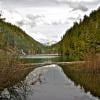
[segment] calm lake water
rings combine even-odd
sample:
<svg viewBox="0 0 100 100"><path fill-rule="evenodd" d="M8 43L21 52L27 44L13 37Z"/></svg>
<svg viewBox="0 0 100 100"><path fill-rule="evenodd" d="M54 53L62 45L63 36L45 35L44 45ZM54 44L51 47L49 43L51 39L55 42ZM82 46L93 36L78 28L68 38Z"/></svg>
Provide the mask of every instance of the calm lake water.
<svg viewBox="0 0 100 100"><path fill-rule="evenodd" d="M67 57L56 55L48 55L44 54L46 55L33 55L21 56L20 58L24 61L28 63L40 63L53 62L62 62L66 61ZM68 61L68 60L67 59L67 61Z"/></svg>
<svg viewBox="0 0 100 100"><path fill-rule="evenodd" d="M91 95L90 92L85 93L84 89L79 86L77 86L69 79L60 66L53 64L52 65L48 65L37 68L27 75L27 76L24 81L19 84L16 85L8 89L9 90L5 89L5 90L2 94L4 97L6 93L6 95L9 100L99 100L99 99ZM28 55L30 56L24 56L20 58L29 63L33 63L48 62L63 61L65 60L60 58L62 57L56 56L50 55L52 56L46 55L38 55L32 56Z"/></svg>

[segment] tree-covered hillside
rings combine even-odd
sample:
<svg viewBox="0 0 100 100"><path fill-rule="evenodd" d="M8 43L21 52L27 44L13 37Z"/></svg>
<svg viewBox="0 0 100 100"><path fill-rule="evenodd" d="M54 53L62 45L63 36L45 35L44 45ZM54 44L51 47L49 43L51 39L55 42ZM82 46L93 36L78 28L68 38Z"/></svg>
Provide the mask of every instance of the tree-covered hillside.
<svg viewBox="0 0 100 100"><path fill-rule="evenodd" d="M23 31L18 27L9 23L5 22L4 23L4 19L0 17L0 51L6 51L12 53L21 53L32 54L41 53L43 48L43 45L36 41L30 37Z"/></svg>
<svg viewBox="0 0 100 100"><path fill-rule="evenodd" d="M74 27L72 27L68 30L66 32L61 41L56 44L51 46L52 51L57 52L62 55L66 55L69 59L75 60L79 60L84 59L84 57L88 54L93 54L100 53L100 7L98 10L94 11L89 15L91 16L86 16L85 14L83 21L79 20L81 21L79 23L75 22L73 26Z"/></svg>

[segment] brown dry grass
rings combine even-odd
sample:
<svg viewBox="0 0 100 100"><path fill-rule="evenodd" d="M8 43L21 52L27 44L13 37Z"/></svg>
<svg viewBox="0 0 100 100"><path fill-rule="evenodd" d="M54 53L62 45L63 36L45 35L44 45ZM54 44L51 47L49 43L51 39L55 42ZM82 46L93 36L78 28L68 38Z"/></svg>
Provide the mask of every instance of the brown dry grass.
<svg viewBox="0 0 100 100"><path fill-rule="evenodd" d="M19 82L24 79L27 74L34 69L32 68L34 67L29 67L28 65L27 67L25 66L20 65L23 63L18 60L13 58L13 59L11 58L7 59L9 58L4 59L6 58L3 59L0 59L0 91L4 90L3 89L13 85L17 83L18 82Z"/></svg>
<svg viewBox="0 0 100 100"><path fill-rule="evenodd" d="M85 65L89 71L93 72L94 73L98 73L96 72L100 73L100 54L95 54L97 55L88 55L85 61L86 63L85 64L87 65Z"/></svg>

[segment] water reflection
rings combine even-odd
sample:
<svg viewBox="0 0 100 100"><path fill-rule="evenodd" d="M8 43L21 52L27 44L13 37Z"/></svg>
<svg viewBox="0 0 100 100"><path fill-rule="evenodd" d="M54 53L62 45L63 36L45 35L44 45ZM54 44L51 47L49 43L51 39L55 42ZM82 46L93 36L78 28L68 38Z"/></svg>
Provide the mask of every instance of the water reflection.
<svg viewBox="0 0 100 100"><path fill-rule="evenodd" d="M72 65L74 66L70 65L60 65L60 67L62 67L66 75L70 78L78 85L81 84L79 85L84 86L86 92L87 91L91 91L92 94L99 97L100 99L100 88L99 90L100 86L100 80L99 82L100 78L100 73L96 74L88 73L89 72L85 69L84 65ZM41 62L43 63L50 62L48 63L53 62L66 62L67 57L58 56L52 55L48 56L50 55L37 55L39 56L35 55L31 55L31 57L29 56L22 57L23 61L25 60L25 62L34 63L34 62L37 63L41 63Z"/></svg>
<svg viewBox="0 0 100 100"><path fill-rule="evenodd" d="M67 57L63 56L55 55L25 55L27 56L23 56L19 57L23 60L22 61L29 63L38 63L51 62L62 62L66 61ZM67 61L68 61L68 60L67 59Z"/></svg>
<svg viewBox="0 0 100 100"><path fill-rule="evenodd" d="M48 66L44 66L40 68L37 68L27 76L25 80L21 85L19 84L13 87L14 88L9 88L8 91L10 92L10 96L11 94L10 100L99 100L88 93L85 93L83 88L82 90L79 86L77 88L72 81L67 77L66 76L61 68L57 65L46 65Z"/></svg>
<svg viewBox="0 0 100 100"><path fill-rule="evenodd" d="M82 64L84 65L80 64L76 64L72 65L60 65L62 68L64 72L70 79L74 81L76 85L80 84L83 88L84 86L85 91L89 91L95 96L99 97L100 99L100 73L96 72L97 73L93 73L90 69L89 67L89 70L86 66L85 68L86 65Z"/></svg>

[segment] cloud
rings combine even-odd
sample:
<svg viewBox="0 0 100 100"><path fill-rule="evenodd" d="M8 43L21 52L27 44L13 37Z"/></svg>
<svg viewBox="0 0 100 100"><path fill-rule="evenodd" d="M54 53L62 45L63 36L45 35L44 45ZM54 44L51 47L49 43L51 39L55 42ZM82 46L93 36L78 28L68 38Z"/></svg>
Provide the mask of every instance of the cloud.
<svg viewBox="0 0 100 100"><path fill-rule="evenodd" d="M20 26L23 26L24 25L24 21L23 20L15 22Z"/></svg>
<svg viewBox="0 0 100 100"><path fill-rule="evenodd" d="M43 23L43 20L45 16L44 16L40 14L35 15L31 14L26 15L26 17L31 21L30 25L33 27L35 25L39 25L37 24Z"/></svg>
<svg viewBox="0 0 100 100"><path fill-rule="evenodd" d="M45 16L39 15L28 14L27 17L32 20L34 20L38 19Z"/></svg>
<svg viewBox="0 0 100 100"><path fill-rule="evenodd" d="M78 10L84 11L88 11L88 8L82 3L75 0L58 0L56 1L60 4L64 4L70 7L70 9L71 7L73 11Z"/></svg>
<svg viewBox="0 0 100 100"><path fill-rule="evenodd" d="M14 7L22 7L23 4L23 7L31 7L35 6L33 7L40 6L55 6L56 4L55 0L2 0L5 5L5 6Z"/></svg>
<svg viewBox="0 0 100 100"><path fill-rule="evenodd" d="M86 14L90 14L91 11L99 4L100 4L100 0L2 0L2 4L0 6L2 9L4 6L5 10L3 14L7 21L19 26L30 35L30 36L43 43L43 42L50 41L48 42L55 41L59 41L61 37L65 32L65 31L73 25L73 22L78 21L83 18L84 15ZM0 1L1 3L1 0ZM9 10L10 9L12 10Z"/></svg>
<svg viewBox="0 0 100 100"><path fill-rule="evenodd" d="M0 0L0 7L2 3Z"/></svg>
<svg viewBox="0 0 100 100"><path fill-rule="evenodd" d="M80 14L76 15L78 16L71 16L67 19L73 21L78 21L84 17Z"/></svg>
<svg viewBox="0 0 100 100"><path fill-rule="evenodd" d="M2 16L7 19L5 20L8 22L10 22L14 24L18 21L21 21L23 18L22 17L18 12L10 10L2 9Z"/></svg>
<svg viewBox="0 0 100 100"><path fill-rule="evenodd" d="M100 3L100 0L81 0L80 2L87 5L98 5L96 4Z"/></svg>
<svg viewBox="0 0 100 100"><path fill-rule="evenodd" d="M70 6L73 10L74 11L79 10L84 11L88 11L88 8L81 4L72 3L74 4L70 4Z"/></svg>
<svg viewBox="0 0 100 100"><path fill-rule="evenodd" d="M19 8L20 6L20 8L25 7L40 7L44 6L42 7L47 6L54 6L54 7L62 5L63 7L65 5L66 7L66 5L70 7L74 10L76 10L87 11L89 7L90 6L97 5L99 3L100 5L100 0L2 0L3 5L6 7L11 8L12 7L13 8L17 8L15 7Z"/></svg>
<svg viewBox="0 0 100 100"><path fill-rule="evenodd" d="M64 34L68 27L69 28L72 24L73 20L69 20L68 18L72 16L74 16L74 18L77 18L78 14L81 12L77 12L77 16L75 15L76 13L73 13L69 14L70 9L60 8L59 7L55 8L46 7L42 8L41 7L37 9L37 8L24 9L22 10L19 9L21 12L13 10L14 11L10 10L11 11L7 10L3 11L5 12L4 14L7 19L7 21L8 21L19 26L31 36L35 39L43 43L47 41L48 40L50 42L56 40L54 41L59 41L61 36ZM28 12L26 13L24 13L23 10L25 10L25 12ZM23 13L21 13L22 11Z"/></svg>
<svg viewBox="0 0 100 100"><path fill-rule="evenodd" d="M2 7L2 1L0 1L0 10ZM0 11L0 13L1 13L1 12Z"/></svg>
<svg viewBox="0 0 100 100"><path fill-rule="evenodd" d="M30 26L30 28L36 27L38 22L42 19L41 18L45 17L41 15L39 15L27 14L22 20L16 21L17 24L22 27L22 26L26 25Z"/></svg>
<svg viewBox="0 0 100 100"><path fill-rule="evenodd" d="M25 18L24 18L21 20L14 21L16 22L14 23L20 27L22 27L28 25L32 27L33 26L35 26L35 23L32 23L29 19Z"/></svg>
<svg viewBox="0 0 100 100"><path fill-rule="evenodd" d="M53 22L52 25L56 25L63 24L61 22Z"/></svg>
<svg viewBox="0 0 100 100"><path fill-rule="evenodd" d="M66 5L70 7L71 9L72 7L72 11L80 10L84 12L88 11L90 7L97 6L95 5L100 4L100 0L56 0L57 3Z"/></svg>

